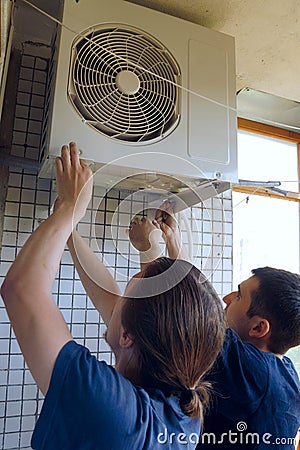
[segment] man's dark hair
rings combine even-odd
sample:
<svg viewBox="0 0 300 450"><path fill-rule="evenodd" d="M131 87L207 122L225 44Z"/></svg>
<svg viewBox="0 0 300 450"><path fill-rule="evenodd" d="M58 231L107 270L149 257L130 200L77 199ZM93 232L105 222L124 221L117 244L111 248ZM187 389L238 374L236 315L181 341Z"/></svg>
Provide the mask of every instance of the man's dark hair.
<svg viewBox="0 0 300 450"><path fill-rule="evenodd" d="M300 344L300 275L284 270L267 267L252 269L253 275L257 277L259 281L259 287L251 293L251 304L247 313L250 318L257 315L267 319L270 323L271 331L269 346L269 350L274 353L285 354L287 350Z"/></svg>

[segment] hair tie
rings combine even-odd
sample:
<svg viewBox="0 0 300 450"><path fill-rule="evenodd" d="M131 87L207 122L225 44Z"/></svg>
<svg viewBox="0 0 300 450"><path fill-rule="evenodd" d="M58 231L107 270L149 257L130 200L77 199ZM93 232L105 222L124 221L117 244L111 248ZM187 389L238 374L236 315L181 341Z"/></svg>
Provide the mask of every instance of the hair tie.
<svg viewBox="0 0 300 450"><path fill-rule="evenodd" d="M187 387L189 388L185 388L185 390L192 391L196 391L197 390L196 387Z"/></svg>
<svg viewBox="0 0 300 450"><path fill-rule="evenodd" d="M197 389L195 388L184 388L182 391L182 392L189 393L196 392L197 394Z"/></svg>

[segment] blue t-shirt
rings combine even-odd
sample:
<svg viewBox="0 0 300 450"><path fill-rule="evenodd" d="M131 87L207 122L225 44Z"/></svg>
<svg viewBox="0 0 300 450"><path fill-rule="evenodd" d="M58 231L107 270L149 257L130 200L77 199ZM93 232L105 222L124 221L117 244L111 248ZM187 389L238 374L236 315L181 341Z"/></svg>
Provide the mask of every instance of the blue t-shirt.
<svg viewBox="0 0 300 450"><path fill-rule="evenodd" d="M276 355L259 350L256 346L241 341L232 329L227 329L224 344L220 354L212 369L205 378L213 384L213 393L210 408L204 419L204 432L200 439L199 449L210 449L214 447L220 449L230 448L240 449L295 449L293 440L300 424L300 385L297 373L290 359L286 357L280 359Z"/></svg>
<svg viewBox="0 0 300 450"><path fill-rule="evenodd" d="M164 450L195 449L200 428L200 420L194 420L183 414L180 408L178 398L173 396L167 397L159 390L146 390L133 385L130 381L118 373L115 369L91 355L88 349L70 340L61 350L55 364L48 391L45 398L42 410L34 431L31 444L33 449L64 450L150 450L160 449Z"/></svg>

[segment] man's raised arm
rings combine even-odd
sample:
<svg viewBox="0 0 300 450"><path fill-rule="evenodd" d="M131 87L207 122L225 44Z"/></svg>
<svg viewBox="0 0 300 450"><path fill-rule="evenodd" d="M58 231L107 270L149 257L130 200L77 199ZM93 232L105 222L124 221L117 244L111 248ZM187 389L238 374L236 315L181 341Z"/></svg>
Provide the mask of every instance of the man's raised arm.
<svg viewBox="0 0 300 450"><path fill-rule="evenodd" d="M92 191L92 174L89 167L80 162L77 148L75 143L71 143L69 152L67 145L62 147L61 157L56 159L56 169L59 200L57 207L51 216L38 227L25 244L8 272L1 289L1 293L13 328L26 362L41 391L45 394L48 389L52 372L57 356L64 344L73 339L61 313L52 298L52 288L66 242L73 228L85 213Z"/></svg>
<svg viewBox="0 0 300 450"><path fill-rule="evenodd" d="M79 276L87 294L100 314L103 319L105 324L108 325L110 319L117 299L121 296L121 292L116 282L106 267L98 258L80 235L75 231L73 231L67 242L72 258Z"/></svg>

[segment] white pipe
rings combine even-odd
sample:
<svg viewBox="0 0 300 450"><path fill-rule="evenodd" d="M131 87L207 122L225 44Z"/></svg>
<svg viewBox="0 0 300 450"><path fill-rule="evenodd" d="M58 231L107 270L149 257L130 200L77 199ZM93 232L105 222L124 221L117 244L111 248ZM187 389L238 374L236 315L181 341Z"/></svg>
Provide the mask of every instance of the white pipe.
<svg viewBox="0 0 300 450"><path fill-rule="evenodd" d="M176 213L175 217L179 225L180 225L181 221L184 223L187 234L188 242L188 249L187 247L188 257L190 261L192 261L193 255L193 241L192 232L191 228L190 223L184 211L179 211L181 212Z"/></svg>

